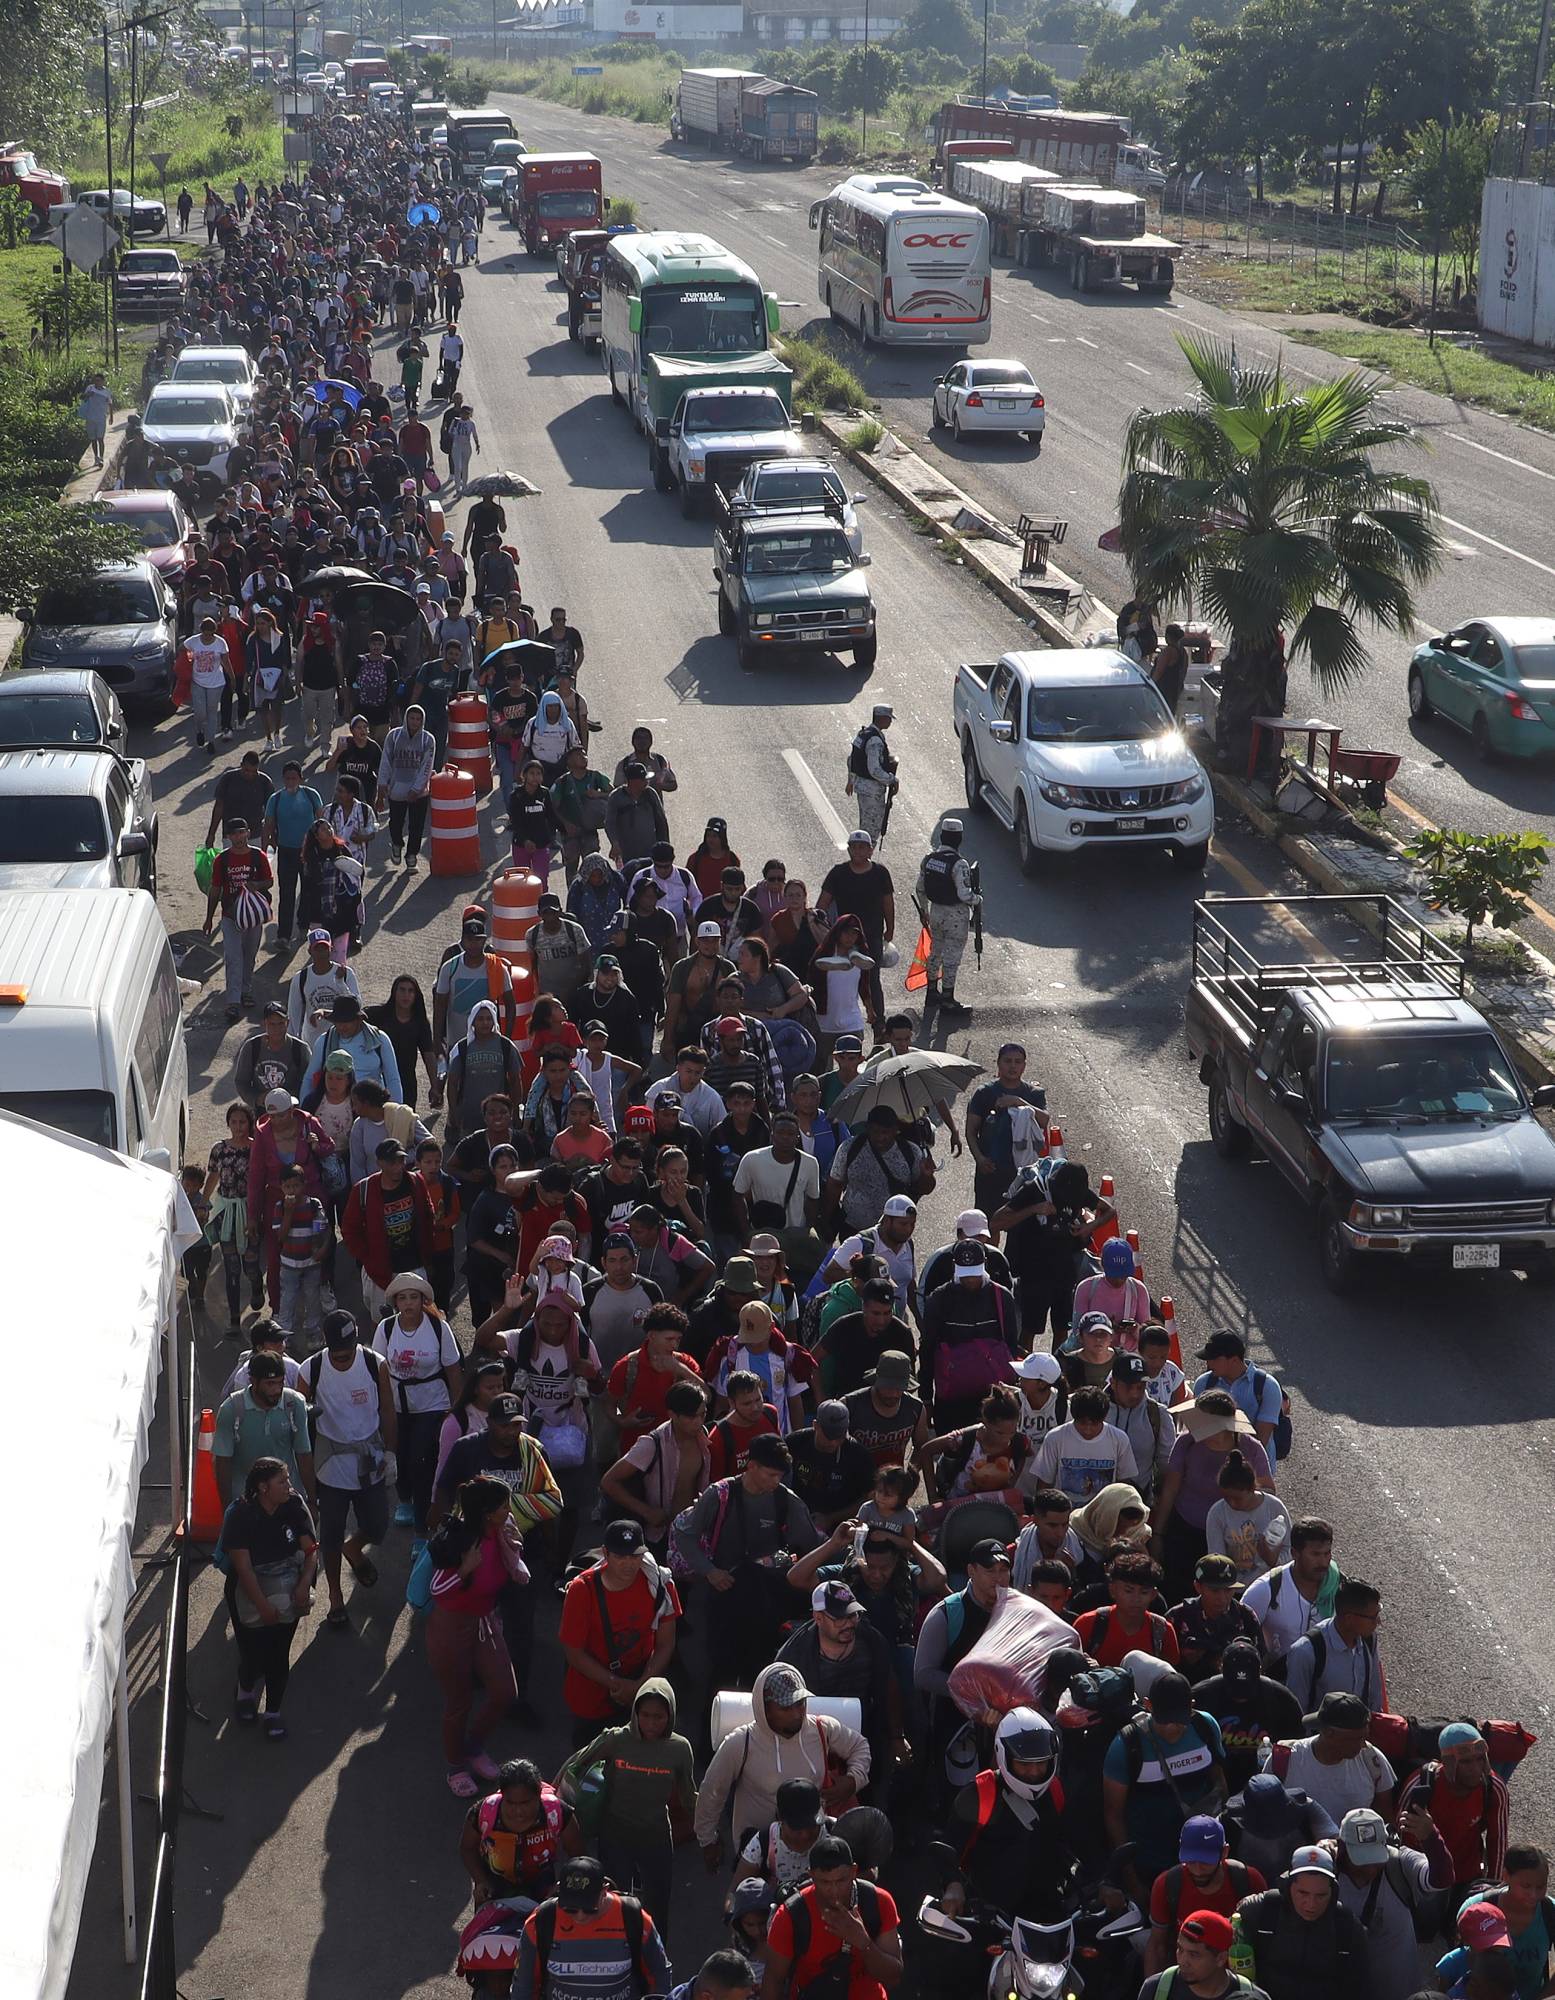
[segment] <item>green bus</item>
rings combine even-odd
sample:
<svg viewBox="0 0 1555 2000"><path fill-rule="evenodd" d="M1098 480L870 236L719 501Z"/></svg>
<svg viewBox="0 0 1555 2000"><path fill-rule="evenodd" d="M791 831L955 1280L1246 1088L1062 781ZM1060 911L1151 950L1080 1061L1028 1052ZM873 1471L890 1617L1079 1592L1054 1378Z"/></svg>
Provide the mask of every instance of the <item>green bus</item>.
<svg viewBox="0 0 1555 2000"><path fill-rule="evenodd" d="M748 265L708 237L688 232L624 232L610 237L601 271L601 353L614 401L625 404L648 441L650 472L659 491L673 485L665 454L670 422L682 395L691 387L741 385L774 386L789 404L792 373L769 347L769 337L778 327L778 304Z"/></svg>

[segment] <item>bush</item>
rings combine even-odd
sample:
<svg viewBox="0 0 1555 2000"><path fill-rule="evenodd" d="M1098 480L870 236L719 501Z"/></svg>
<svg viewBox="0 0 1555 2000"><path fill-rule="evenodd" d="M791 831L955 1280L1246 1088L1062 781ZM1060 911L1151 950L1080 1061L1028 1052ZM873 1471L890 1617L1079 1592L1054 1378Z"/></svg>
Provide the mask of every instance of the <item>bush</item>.
<svg viewBox="0 0 1555 2000"><path fill-rule="evenodd" d="M844 442L850 450L865 454L871 454L877 449L885 433L883 424L875 417L866 417L845 433Z"/></svg>
<svg viewBox="0 0 1555 2000"><path fill-rule="evenodd" d="M61 505L57 501L34 499L23 509L0 507L0 603L10 608L35 601L43 590L88 572L103 562L128 559L140 552L139 536L128 524L95 522L82 508Z"/></svg>
<svg viewBox="0 0 1555 2000"><path fill-rule="evenodd" d="M867 408L871 399L859 377L825 340L785 335L780 344L783 356L794 371L793 402L798 409L845 411Z"/></svg>
<svg viewBox="0 0 1555 2000"><path fill-rule="evenodd" d="M1547 837L1534 831L1484 836L1456 830L1431 829L1421 834L1405 851L1423 867L1431 881L1431 901L1465 920L1465 955L1472 955L1474 927L1488 923L1501 930L1516 924L1525 913L1527 893L1537 885L1548 856Z"/></svg>
<svg viewBox="0 0 1555 2000"><path fill-rule="evenodd" d="M607 226L623 226L640 223L640 205L635 199L624 197L611 197L608 203Z"/></svg>

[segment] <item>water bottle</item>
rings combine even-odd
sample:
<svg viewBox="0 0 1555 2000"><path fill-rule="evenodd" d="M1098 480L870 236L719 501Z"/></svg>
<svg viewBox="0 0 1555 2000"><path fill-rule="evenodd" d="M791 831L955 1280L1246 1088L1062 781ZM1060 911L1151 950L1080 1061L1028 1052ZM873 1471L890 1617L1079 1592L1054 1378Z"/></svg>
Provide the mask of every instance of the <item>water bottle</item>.
<svg viewBox="0 0 1555 2000"><path fill-rule="evenodd" d="M1256 1753L1257 1770L1261 1773L1267 1770L1271 1764L1273 1747L1271 1739L1266 1732L1259 1737Z"/></svg>
<svg viewBox="0 0 1555 2000"><path fill-rule="evenodd" d="M1232 1918L1233 1938L1228 1960L1228 1971L1234 1976L1239 1976L1253 1982L1256 1971L1256 1963L1254 1951L1244 1932L1240 1916Z"/></svg>

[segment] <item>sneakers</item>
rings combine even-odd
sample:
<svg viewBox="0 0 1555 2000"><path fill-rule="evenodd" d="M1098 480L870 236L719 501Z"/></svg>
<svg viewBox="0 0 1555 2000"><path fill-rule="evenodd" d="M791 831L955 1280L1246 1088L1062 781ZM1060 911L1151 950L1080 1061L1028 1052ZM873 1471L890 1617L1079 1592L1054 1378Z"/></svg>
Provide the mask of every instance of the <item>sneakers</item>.
<svg viewBox="0 0 1555 2000"><path fill-rule="evenodd" d="M415 855L407 855L404 863L406 872L416 872L418 865L418 857Z"/></svg>
<svg viewBox="0 0 1555 2000"><path fill-rule="evenodd" d="M407 1501L397 1504L394 1516L394 1525L398 1527L413 1526L415 1517L413 1504Z"/></svg>
<svg viewBox="0 0 1555 2000"><path fill-rule="evenodd" d="M390 854L391 863L398 866L402 860L402 853L401 849L391 847Z"/></svg>

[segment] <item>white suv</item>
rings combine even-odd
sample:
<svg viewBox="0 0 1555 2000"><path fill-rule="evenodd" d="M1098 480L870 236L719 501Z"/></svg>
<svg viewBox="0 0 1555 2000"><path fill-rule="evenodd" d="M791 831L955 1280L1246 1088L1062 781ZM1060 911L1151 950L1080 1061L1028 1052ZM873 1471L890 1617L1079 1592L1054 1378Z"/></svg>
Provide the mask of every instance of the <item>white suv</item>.
<svg viewBox="0 0 1555 2000"><path fill-rule="evenodd" d="M148 400L143 417L144 436L174 457L193 468L202 480L220 486L226 483L228 460L237 443L237 417L231 395L220 383L177 383L171 381L157 384Z"/></svg>

